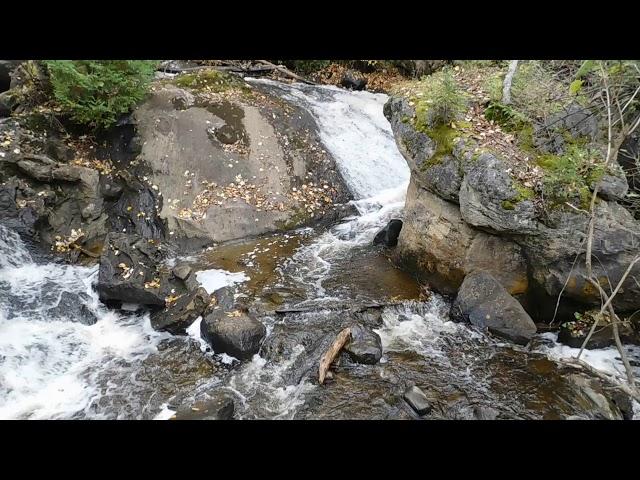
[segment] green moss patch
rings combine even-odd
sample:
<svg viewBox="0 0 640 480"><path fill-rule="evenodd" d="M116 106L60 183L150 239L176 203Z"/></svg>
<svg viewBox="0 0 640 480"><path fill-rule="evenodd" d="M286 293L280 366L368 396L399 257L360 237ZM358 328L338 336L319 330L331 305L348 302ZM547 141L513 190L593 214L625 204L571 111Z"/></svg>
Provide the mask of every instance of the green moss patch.
<svg viewBox="0 0 640 480"><path fill-rule="evenodd" d="M250 92L250 89L239 79L230 74L212 69L207 69L188 74L184 74L177 77L172 82L179 87L199 91L206 91L216 93L223 92L232 88L238 88Z"/></svg>
<svg viewBox="0 0 640 480"><path fill-rule="evenodd" d="M590 185L601 179L604 174L603 160L600 153L579 144L569 144L564 155L543 154L538 156L536 162L544 170L543 185L543 193L546 199L553 205L557 206L564 203L578 200L581 208L588 208L591 196Z"/></svg>

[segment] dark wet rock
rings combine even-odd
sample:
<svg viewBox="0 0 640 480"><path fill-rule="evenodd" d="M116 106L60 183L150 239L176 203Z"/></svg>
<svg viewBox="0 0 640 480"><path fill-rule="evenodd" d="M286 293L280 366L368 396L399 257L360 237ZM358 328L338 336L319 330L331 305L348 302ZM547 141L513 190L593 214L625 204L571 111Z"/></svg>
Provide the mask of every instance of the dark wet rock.
<svg viewBox="0 0 640 480"><path fill-rule="evenodd" d="M341 80L341 85L346 88L354 90L362 90L366 87L367 81L364 77L360 75L356 72L351 70L346 71Z"/></svg>
<svg viewBox="0 0 640 480"><path fill-rule="evenodd" d="M266 338L260 350L262 356L268 360L278 362L283 361L295 355L294 351L300 347L309 348L318 340L319 334L315 332L298 329L289 329L279 328Z"/></svg>
<svg viewBox="0 0 640 480"><path fill-rule="evenodd" d="M123 188L121 184L108 176L101 176L100 181L100 191L103 197L110 200L116 199L122 194Z"/></svg>
<svg viewBox="0 0 640 480"><path fill-rule="evenodd" d="M165 238L165 227L158 215L158 205L161 204L156 190L142 182L127 172L121 171L118 176L122 188L122 192L115 202L109 204L106 210L110 218L111 229L119 232L134 233L148 239L160 240Z"/></svg>
<svg viewBox="0 0 640 480"><path fill-rule="evenodd" d="M228 286L219 289L214 292L214 296L216 300L216 306L226 311L232 311L236 306L235 294L235 290L232 286ZM195 277L195 275L192 276Z"/></svg>
<svg viewBox="0 0 640 480"><path fill-rule="evenodd" d="M457 321L467 321L481 328L486 328L493 334L521 344L526 344L536 332L536 327L534 323L518 301L514 299L494 277L487 272L479 271L468 274L461 286L451 311L452 318Z"/></svg>
<svg viewBox="0 0 640 480"><path fill-rule="evenodd" d="M415 412L419 415L425 415L431 411L432 407L427 397L421 389L416 386L412 386L405 391L403 397Z"/></svg>
<svg viewBox="0 0 640 480"><path fill-rule="evenodd" d="M23 61L21 60L0 60L0 92L4 92L9 90L11 82L11 75L14 71Z"/></svg>
<svg viewBox="0 0 640 480"><path fill-rule="evenodd" d="M459 198L461 215L466 222L474 227L485 228L496 232L526 234L535 234L537 230L536 212L532 200L524 197L507 172L507 165L500 158L488 153L483 153L475 161L466 174L460 188Z"/></svg>
<svg viewBox="0 0 640 480"><path fill-rule="evenodd" d="M0 186L0 218L11 218L16 217L18 213L17 206L15 201L16 195L16 188L13 186Z"/></svg>
<svg viewBox="0 0 640 480"><path fill-rule="evenodd" d="M395 247L398 242L398 238L403 224L402 220L396 219L391 219L388 223L383 229L378 232L374 238L373 243L375 245L381 244L387 247Z"/></svg>
<svg viewBox="0 0 640 480"><path fill-rule="evenodd" d="M190 266L187 264L182 263L177 265L173 267L172 272L176 277L182 280L186 280L192 271Z"/></svg>
<svg viewBox="0 0 640 480"><path fill-rule="evenodd" d="M378 308L370 308L360 312L355 313L354 318L361 324L370 329L380 328L383 324L382 313L382 309Z"/></svg>
<svg viewBox="0 0 640 480"><path fill-rule="evenodd" d="M47 310L47 315L51 318L72 321L76 321L88 325L92 325L97 322L97 318L91 309L85 304L91 300L87 294L81 293L78 294L64 291L61 295L57 305Z"/></svg>
<svg viewBox="0 0 640 480"><path fill-rule="evenodd" d="M183 283L171 275L167 268L162 267L167 254L167 248L155 241L142 238L138 235L117 233L108 233L100 262L99 274L97 288L102 301L116 300L128 303L137 303L149 305L165 306L165 300L167 296L184 294L186 290Z"/></svg>
<svg viewBox="0 0 640 480"><path fill-rule="evenodd" d="M266 335L266 328L262 323L245 313L237 311L231 312L232 316L220 309L206 315L201 322L201 335L211 346L215 353L224 353L242 360L249 359L260 350L260 346Z"/></svg>
<svg viewBox="0 0 640 480"><path fill-rule="evenodd" d="M0 117L6 117L10 116L15 107L18 105L18 99L15 93L11 91L8 91L0 93Z"/></svg>
<svg viewBox="0 0 640 480"><path fill-rule="evenodd" d="M383 351L380 336L373 331L361 325L356 324L351 326L351 338L344 348L352 360L357 363L368 364L374 364L378 362L382 356Z"/></svg>
<svg viewBox="0 0 640 480"><path fill-rule="evenodd" d="M214 392L208 399L197 401L188 407L182 408L177 410L174 419L177 420L229 420L233 419L234 409L235 409L233 396L225 392Z"/></svg>
<svg viewBox="0 0 640 480"><path fill-rule="evenodd" d="M180 334L185 334L187 329L196 319L202 315L210 300L209 296L203 287L182 296L168 307L162 310L152 313L151 318L151 325L156 330L163 331L167 331L175 335Z"/></svg>

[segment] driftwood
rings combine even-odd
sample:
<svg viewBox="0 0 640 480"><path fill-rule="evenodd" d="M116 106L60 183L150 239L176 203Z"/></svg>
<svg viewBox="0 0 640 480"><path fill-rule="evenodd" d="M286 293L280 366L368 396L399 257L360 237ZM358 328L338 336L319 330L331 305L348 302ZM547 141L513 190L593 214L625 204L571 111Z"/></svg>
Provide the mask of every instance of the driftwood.
<svg viewBox="0 0 640 480"><path fill-rule="evenodd" d="M263 64L267 66L271 67L287 76L304 83L312 85L317 85L317 83L308 80L292 72L283 66L276 65L266 60L258 60Z"/></svg>
<svg viewBox="0 0 640 480"><path fill-rule="evenodd" d="M101 254L95 253L92 252L74 243L73 243L68 246L72 248L76 249L80 251L84 254L90 257L95 258L100 258Z"/></svg>
<svg viewBox="0 0 640 480"><path fill-rule="evenodd" d="M181 68L166 68L168 67L159 68L158 70L165 73L180 73L189 72L207 69L214 69L220 71L228 71L236 73L251 74L260 74L272 71L277 71L289 77L304 83L312 85L317 85L316 83L308 80L292 72L283 66L274 64L266 60L259 60L260 65L248 65L244 66L232 61L222 62L223 65L200 66Z"/></svg>
<svg viewBox="0 0 640 480"><path fill-rule="evenodd" d="M277 70L277 67L263 66L257 66L245 67L234 65L221 65L217 66L202 66L183 68L160 68L158 71L165 73L183 73L202 70L211 69L219 71L224 71L236 73L253 74L259 74Z"/></svg>
<svg viewBox="0 0 640 480"><path fill-rule="evenodd" d="M576 358L569 358L567 359L563 359L562 362L571 366L584 369L608 383L611 386L620 390L631 397L638 402L640 402L640 394L628 385L622 382L613 375L609 375L596 369L584 361Z"/></svg>
<svg viewBox="0 0 640 480"><path fill-rule="evenodd" d="M358 306L348 305L350 304L331 306L318 306L303 308L277 309L273 313L281 315L293 313L304 313L322 310L349 310L355 313L358 313L370 309L379 309L392 306L402 305L402 302L388 302L390 303L372 304L366 304Z"/></svg>
<svg viewBox="0 0 640 480"><path fill-rule="evenodd" d="M345 328L339 333L329 349L325 352L320 361L319 368L319 383L323 384L325 380L328 369L342 348L350 338L351 334L350 328Z"/></svg>

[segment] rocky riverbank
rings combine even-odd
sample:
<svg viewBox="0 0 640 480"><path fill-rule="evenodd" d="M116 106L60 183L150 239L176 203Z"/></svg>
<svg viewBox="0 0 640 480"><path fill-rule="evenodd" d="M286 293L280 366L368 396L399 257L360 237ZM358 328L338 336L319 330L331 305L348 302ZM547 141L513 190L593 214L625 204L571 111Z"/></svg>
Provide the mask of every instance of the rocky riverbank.
<svg viewBox="0 0 640 480"><path fill-rule="evenodd" d="M135 234L147 239L166 240L186 248L198 248L220 242L335 220L349 211L341 205L351 198L333 161L318 139L315 124L307 112L227 74L207 70L156 82L147 100L110 130L93 137L73 133L56 121L54 112L34 110L0 120L1 176L3 216L17 221L21 229L59 253L71 252L74 260L80 255L99 256L106 234L110 231Z"/></svg>
<svg viewBox="0 0 640 480"><path fill-rule="evenodd" d="M640 250L640 223L621 203L629 190L623 169L615 162L596 176L558 181L555 163L562 164L563 174L571 170L572 142L591 142L595 148L603 149L600 127L583 107L573 104L560 114L546 116L546 123L536 124L534 134L529 124L521 125L516 133L489 119L492 104L477 77L485 81L495 72L456 68L454 78L461 90L467 92L464 108L454 122L437 126L430 113L429 85L426 81L399 90L385 106L385 115L389 119L399 148L411 169L411 182L408 190L403 225L393 256L396 262L445 294L459 295L454 314L502 335L525 342L537 331L533 321L548 324L554 319L559 323L576 321L574 316L602 304L597 290L587 282L584 262L585 240L589 220L588 207L591 191L598 185L593 243L594 271L604 289L613 289ZM625 318L640 308L640 267L636 263L613 302L617 311ZM524 150L516 135L531 134L533 145L542 145L546 134L559 144L551 154L541 149ZM627 339L635 339L631 325L625 325ZM505 317L505 302L513 305L514 311ZM484 306L478 310L473 305L483 298ZM471 304L465 298L469 295L474 299ZM611 326L606 327L611 340Z"/></svg>

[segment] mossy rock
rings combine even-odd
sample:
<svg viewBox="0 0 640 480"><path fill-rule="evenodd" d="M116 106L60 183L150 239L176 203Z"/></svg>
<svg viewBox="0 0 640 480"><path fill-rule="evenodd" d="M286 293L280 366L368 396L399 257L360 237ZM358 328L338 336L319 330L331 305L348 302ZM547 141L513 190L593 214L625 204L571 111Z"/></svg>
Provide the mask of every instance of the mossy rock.
<svg viewBox="0 0 640 480"><path fill-rule="evenodd" d="M205 69L192 73L184 74L177 77L172 81L177 87L186 88L196 91L219 93L234 88L240 89L248 93L250 90L243 81L228 73L219 71L212 69Z"/></svg>

